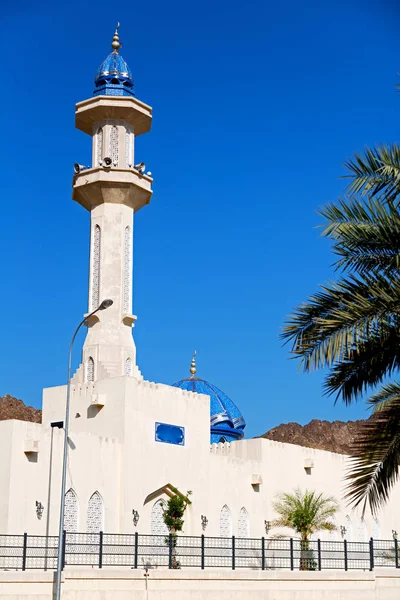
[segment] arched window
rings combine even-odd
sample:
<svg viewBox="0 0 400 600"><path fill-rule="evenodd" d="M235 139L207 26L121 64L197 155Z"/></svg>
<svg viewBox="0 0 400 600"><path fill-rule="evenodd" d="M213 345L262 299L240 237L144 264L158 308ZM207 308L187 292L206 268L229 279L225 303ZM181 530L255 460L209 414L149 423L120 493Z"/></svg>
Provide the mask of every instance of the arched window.
<svg viewBox="0 0 400 600"><path fill-rule="evenodd" d="M349 515L346 515L345 520L345 526L346 532L344 536L344 538L348 540L349 541L354 541L353 538L353 532L352 523L351 519Z"/></svg>
<svg viewBox="0 0 400 600"><path fill-rule="evenodd" d="M128 167L132 167L133 165L133 135L129 128L127 126L125 129L125 166Z"/></svg>
<svg viewBox="0 0 400 600"><path fill-rule="evenodd" d="M129 357L128 357L125 362L125 375L130 376L132 376L132 366L133 368L132 359Z"/></svg>
<svg viewBox="0 0 400 600"><path fill-rule="evenodd" d="M368 529L367 524L365 520L361 518L361 519L358 520L356 534L356 541L359 542L367 542L368 540Z"/></svg>
<svg viewBox="0 0 400 600"><path fill-rule="evenodd" d="M168 535L169 532L167 527L164 522L164 517L163 508L165 505L165 500L160 499L153 505L151 513L151 525L150 527L152 535Z"/></svg>
<svg viewBox="0 0 400 600"><path fill-rule="evenodd" d="M250 537L250 523L249 516L248 512L245 507L242 507L239 512L238 525L237 534L239 538L246 538Z"/></svg>
<svg viewBox="0 0 400 600"><path fill-rule="evenodd" d="M86 383L93 382L94 380L94 361L92 357L88 357L86 361L85 368L85 381Z"/></svg>
<svg viewBox="0 0 400 600"><path fill-rule="evenodd" d="M104 530L104 509L103 500L99 492L95 491L90 498L88 503L87 518L87 533L97 533Z"/></svg>
<svg viewBox="0 0 400 600"><path fill-rule="evenodd" d="M96 138L96 166L100 166L102 162L103 154L103 129L99 127Z"/></svg>
<svg viewBox="0 0 400 600"><path fill-rule="evenodd" d="M78 499L73 489L69 489L65 495L65 502L64 523L64 527L65 531L70 532L78 532L79 510Z"/></svg>
<svg viewBox="0 0 400 600"><path fill-rule="evenodd" d="M93 232L93 244L92 273L92 279L91 302L91 310L95 310L99 305L100 274L100 263L101 241L101 232L100 227L96 225Z"/></svg>
<svg viewBox="0 0 400 600"><path fill-rule="evenodd" d="M379 540L381 537L381 533L379 520L378 519L374 519L373 521L372 532L372 537L377 540Z"/></svg>
<svg viewBox="0 0 400 600"><path fill-rule="evenodd" d="M124 288L123 293L124 313L130 313L131 295L131 229L128 225L125 229L124 238Z"/></svg>
<svg viewBox="0 0 400 600"><path fill-rule="evenodd" d="M118 166L119 160L119 146L118 133L118 129L115 125L111 127L110 136L110 157L114 166Z"/></svg>
<svg viewBox="0 0 400 600"><path fill-rule="evenodd" d="M232 519L231 512L228 506L224 505L221 510L220 515L220 537L232 537Z"/></svg>

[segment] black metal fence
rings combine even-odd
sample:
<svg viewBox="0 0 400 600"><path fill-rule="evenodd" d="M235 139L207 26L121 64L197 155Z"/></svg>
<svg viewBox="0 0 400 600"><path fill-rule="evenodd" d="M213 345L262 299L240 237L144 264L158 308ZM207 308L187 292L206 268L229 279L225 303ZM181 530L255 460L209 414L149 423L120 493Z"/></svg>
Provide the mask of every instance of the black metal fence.
<svg viewBox="0 0 400 600"><path fill-rule="evenodd" d="M399 551L397 539L387 540L375 540L371 538L368 542L332 541L314 540L306 543L294 538L251 538L191 536L146 535L142 534L74 533L64 533L62 553L63 567L68 566L150 568L175 568L196 567L203 569L214 567L232 569L244 568L255 569L324 570L328 569L349 570L372 570L376 567L386 567L399 568ZM57 566L58 536L25 535L0 535L0 569L15 570L38 569L54 570Z"/></svg>

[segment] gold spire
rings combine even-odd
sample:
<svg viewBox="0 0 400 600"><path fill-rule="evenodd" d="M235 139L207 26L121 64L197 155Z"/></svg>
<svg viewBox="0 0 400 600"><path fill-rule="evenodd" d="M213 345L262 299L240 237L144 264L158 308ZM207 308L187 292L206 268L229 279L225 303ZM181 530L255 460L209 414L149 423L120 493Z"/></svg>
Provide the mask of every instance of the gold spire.
<svg viewBox="0 0 400 600"><path fill-rule="evenodd" d="M114 52L117 53L121 46L121 44L119 40L118 30L120 26L120 24L118 21L116 27L115 32L113 38L112 45L111 43Z"/></svg>
<svg viewBox="0 0 400 600"><path fill-rule="evenodd" d="M196 361L195 363L196 349L193 354L190 368L190 372L193 377L195 376L196 372Z"/></svg>

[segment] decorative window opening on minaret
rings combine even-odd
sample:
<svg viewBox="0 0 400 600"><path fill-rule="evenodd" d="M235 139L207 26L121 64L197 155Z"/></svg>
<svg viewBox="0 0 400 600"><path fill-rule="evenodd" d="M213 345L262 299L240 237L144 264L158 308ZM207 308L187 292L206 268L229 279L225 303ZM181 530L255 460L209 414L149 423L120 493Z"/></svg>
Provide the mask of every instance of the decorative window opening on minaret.
<svg viewBox="0 0 400 600"><path fill-rule="evenodd" d="M92 273L92 283L91 306L91 311L95 310L99 305L100 272L100 260L101 238L101 232L100 228L97 224L94 229L93 238L93 250Z"/></svg>
<svg viewBox="0 0 400 600"><path fill-rule="evenodd" d="M93 382L94 380L94 361L92 357L89 357L86 362L85 369L85 381L86 383Z"/></svg>
<svg viewBox="0 0 400 600"><path fill-rule="evenodd" d="M239 538L248 538L250 535L250 523L249 516L248 512L245 507L242 507L239 513L237 534Z"/></svg>
<svg viewBox="0 0 400 600"><path fill-rule="evenodd" d="M127 126L125 129L125 166L131 168L133 165L133 135L129 128Z"/></svg>
<svg viewBox="0 0 400 600"><path fill-rule="evenodd" d="M132 359L129 357L128 357L125 362L125 374L128 376L132 376L133 366Z"/></svg>
<svg viewBox="0 0 400 600"><path fill-rule="evenodd" d="M98 533L104 529L104 507L103 500L99 492L95 491L90 498L88 503L87 518L87 533Z"/></svg>
<svg viewBox="0 0 400 600"><path fill-rule="evenodd" d="M123 309L124 313L130 313L131 295L131 229L128 225L125 229L124 238L124 262L123 303Z"/></svg>
<svg viewBox="0 0 400 600"><path fill-rule="evenodd" d="M118 129L115 125L111 127L110 138L110 157L114 166L118 166L119 160L119 150Z"/></svg>
<svg viewBox="0 0 400 600"><path fill-rule="evenodd" d="M220 537L232 537L232 519L231 512L228 506L224 505L221 510L220 515Z"/></svg>
<svg viewBox="0 0 400 600"><path fill-rule="evenodd" d="M68 532L77 532L78 530L79 506L77 497L75 493L71 488L65 493L65 501L64 524L64 530Z"/></svg>
<svg viewBox="0 0 400 600"><path fill-rule="evenodd" d="M102 164L103 152L103 129L99 127L96 138L96 166L100 166Z"/></svg>

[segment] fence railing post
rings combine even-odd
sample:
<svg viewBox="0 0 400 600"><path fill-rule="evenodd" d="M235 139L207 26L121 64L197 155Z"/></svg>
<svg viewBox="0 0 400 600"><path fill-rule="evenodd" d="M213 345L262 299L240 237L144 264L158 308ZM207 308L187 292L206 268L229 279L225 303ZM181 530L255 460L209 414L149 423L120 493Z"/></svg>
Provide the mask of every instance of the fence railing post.
<svg viewBox="0 0 400 600"><path fill-rule="evenodd" d="M171 532L169 535L169 569L172 569L172 565L173 547L173 538Z"/></svg>
<svg viewBox="0 0 400 600"><path fill-rule="evenodd" d="M347 541L348 540L344 539L344 568L346 572L348 569L348 554Z"/></svg>
<svg viewBox="0 0 400 600"><path fill-rule="evenodd" d="M201 569L204 569L205 565L205 537L203 533L201 536Z"/></svg>
<svg viewBox="0 0 400 600"><path fill-rule="evenodd" d="M236 565L235 554L235 536L232 536L232 570L235 570Z"/></svg>
<svg viewBox="0 0 400 600"><path fill-rule="evenodd" d="M137 569L138 567L138 533L136 530L135 534L135 538L134 555L134 568Z"/></svg>
<svg viewBox="0 0 400 600"><path fill-rule="evenodd" d="M321 541L319 538L317 541L318 563L318 570L321 571Z"/></svg>
<svg viewBox="0 0 400 600"><path fill-rule="evenodd" d="M265 570L265 539L266 538L262 537L261 542L262 558L261 562L261 566L262 570Z"/></svg>
<svg viewBox="0 0 400 600"><path fill-rule="evenodd" d="M290 568L293 572L294 568L294 545L293 538L290 538Z"/></svg>
<svg viewBox="0 0 400 600"><path fill-rule="evenodd" d="M103 565L103 531L100 531L99 534L99 568L101 569Z"/></svg>
<svg viewBox="0 0 400 600"><path fill-rule="evenodd" d="M395 552L395 567L398 568L399 568L399 556L398 545L398 541L397 536L394 540Z"/></svg>
<svg viewBox="0 0 400 600"><path fill-rule="evenodd" d="M62 545L62 562L61 567L62 571L65 567L66 561L66 534L67 534L66 530L63 530L62 539L61 541Z"/></svg>
<svg viewBox="0 0 400 600"><path fill-rule="evenodd" d="M374 568L374 549L373 538L371 537L369 541L369 546L370 564L370 569L368 570L372 571Z"/></svg>
<svg viewBox="0 0 400 600"><path fill-rule="evenodd" d="M25 532L23 536L23 546L22 565L22 569L24 572L26 568L27 548L27 544L28 534Z"/></svg>

